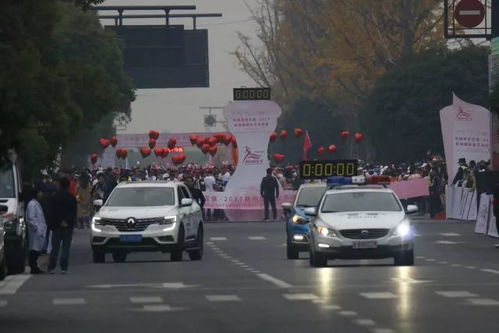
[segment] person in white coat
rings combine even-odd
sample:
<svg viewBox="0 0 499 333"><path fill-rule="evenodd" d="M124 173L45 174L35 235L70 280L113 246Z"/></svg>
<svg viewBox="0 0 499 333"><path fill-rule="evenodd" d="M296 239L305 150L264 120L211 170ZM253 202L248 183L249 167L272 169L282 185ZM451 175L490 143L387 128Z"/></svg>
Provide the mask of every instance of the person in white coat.
<svg viewBox="0 0 499 333"><path fill-rule="evenodd" d="M43 196L42 190L35 188L33 191L33 199L29 201L26 211L28 234L29 256L29 263L31 270L31 274L39 274L44 273L38 266L38 258L44 247L47 227L45 217L40 202Z"/></svg>

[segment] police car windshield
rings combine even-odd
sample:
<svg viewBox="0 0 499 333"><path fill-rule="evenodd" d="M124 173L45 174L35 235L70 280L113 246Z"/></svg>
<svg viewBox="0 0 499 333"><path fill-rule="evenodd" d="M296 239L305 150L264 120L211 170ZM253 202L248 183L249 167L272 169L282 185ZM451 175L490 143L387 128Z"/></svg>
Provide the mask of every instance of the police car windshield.
<svg viewBox="0 0 499 333"><path fill-rule="evenodd" d="M319 204L322 197L326 190L326 186L316 186L312 187L304 187L299 191L295 206L298 207L317 207Z"/></svg>
<svg viewBox="0 0 499 333"><path fill-rule="evenodd" d="M361 191L357 192L333 193L327 195L324 200L321 213L346 212L371 211L381 211L398 212L403 210L393 193L385 192L380 192Z"/></svg>
<svg viewBox="0 0 499 333"><path fill-rule="evenodd" d="M173 188L159 187L126 187L122 188L116 188L105 205L109 207L133 207L156 206L166 206L175 204L174 190Z"/></svg>

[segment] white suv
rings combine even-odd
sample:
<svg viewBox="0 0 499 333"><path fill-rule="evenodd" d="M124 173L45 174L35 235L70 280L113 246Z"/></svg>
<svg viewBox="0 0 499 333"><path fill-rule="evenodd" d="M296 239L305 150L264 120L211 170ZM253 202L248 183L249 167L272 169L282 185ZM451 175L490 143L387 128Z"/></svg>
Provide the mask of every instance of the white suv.
<svg viewBox="0 0 499 333"><path fill-rule="evenodd" d="M92 220L91 243L94 263L105 262L105 253L112 253L115 262L125 262L128 253L158 251L171 253L171 261L182 261L183 251L187 251L191 260L201 260L203 255L203 225L201 208L193 199L188 189L183 183L170 181L172 182L128 182L119 184L112 192L105 204L100 200L93 201L96 207L101 207Z"/></svg>

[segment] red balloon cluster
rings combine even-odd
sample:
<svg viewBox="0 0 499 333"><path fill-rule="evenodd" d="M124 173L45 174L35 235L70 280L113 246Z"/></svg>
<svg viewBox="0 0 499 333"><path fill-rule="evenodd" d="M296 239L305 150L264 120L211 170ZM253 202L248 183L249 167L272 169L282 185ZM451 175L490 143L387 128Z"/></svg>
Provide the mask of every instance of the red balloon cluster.
<svg viewBox="0 0 499 333"><path fill-rule="evenodd" d="M148 157L151 153L151 149L148 147L141 147L140 149L140 153L142 157L143 158L144 158Z"/></svg>
<svg viewBox="0 0 499 333"><path fill-rule="evenodd" d="M173 149L176 146L177 140L175 137L173 137L169 139L168 142L168 147L169 149Z"/></svg>
<svg viewBox="0 0 499 333"><path fill-rule="evenodd" d="M171 157L171 159L174 165L179 165L183 163L186 159L186 155L184 154L179 154L181 155L176 155Z"/></svg>
<svg viewBox="0 0 499 333"><path fill-rule="evenodd" d="M285 155L277 153L275 153L274 155L273 153L273 158L276 163L280 163L285 159Z"/></svg>
<svg viewBox="0 0 499 333"><path fill-rule="evenodd" d="M150 137L149 142L148 144L150 149L153 149L155 147L157 142L156 139L152 138L151 139Z"/></svg>
<svg viewBox="0 0 499 333"><path fill-rule="evenodd" d="M150 132L149 130L149 138L152 139L156 140L158 139L160 134L159 132L155 130L151 130Z"/></svg>
<svg viewBox="0 0 499 333"><path fill-rule="evenodd" d="M116 151L116 156L120 159L126 159L128 154L128 151L127 150L122 148L118 148Z"/></svg>
<svg viewBox="0 0 499 333"><path fill-rule="evenodd" d="M90 160L92 164L96 164L96 163L98 159L98 155L94 153L92 155L91 153Z"/></svg>
<svg viewBox="0 0 499 333"><path fill-rule="evenodd" d="M219 132L221 133L216 133L212 136L203 138L193 133L190 137L190 141L192 145L196 145L204 154L209 154L214 157L217 154L218 150L217 144L222 144L227 145L232 144L236 149L237 143L234 137L230 134L226 134Z"/></svg>
<svg viewBox="0 0 499 333"><path fill-rule="evenodd" d="M110 140L103 138L102 137L99 141L99 145L103 148L101 149L106 149L110 144Z"/></svg>

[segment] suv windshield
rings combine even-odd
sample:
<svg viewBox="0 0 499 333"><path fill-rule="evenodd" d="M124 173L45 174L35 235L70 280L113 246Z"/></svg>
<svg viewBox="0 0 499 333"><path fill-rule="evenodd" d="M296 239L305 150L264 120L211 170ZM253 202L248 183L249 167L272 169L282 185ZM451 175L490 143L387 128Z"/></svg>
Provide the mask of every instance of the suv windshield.
<svg viewBox="0 0 499 333"><path fill-rule="evenodd" d="M316 186L312 187L303 187L299 192L298 197L296 201L296 207L317 207L322 197L326 190L326 186Z"/></svg>
<svg viewBox="0 0 499 333"><path fill-rule="evenodd" d="M174 189L165 187L127 187L123 188L118 188L112 193L105 206L112 207L125 207L162 206L173 205L175 204Z"/></svg>
<svg viewBox="0 0 499 333"><path fill-rule="evenodd" d="M0 197L3 198L14 198L15 196L15 187L13 171L11 167L7 167L5 168L1 168L0 171Z"/></svg>
<svg viewBox="0 0 499 333"><path fill-rule="evenodd" d="M361 191L363 192L358 192L336 193L327 195L324 200L321 212L325 213L340 212L374 211L390 211L397 212L402 210L402 209L394 194L385 192L377 192Z"/></svg>

